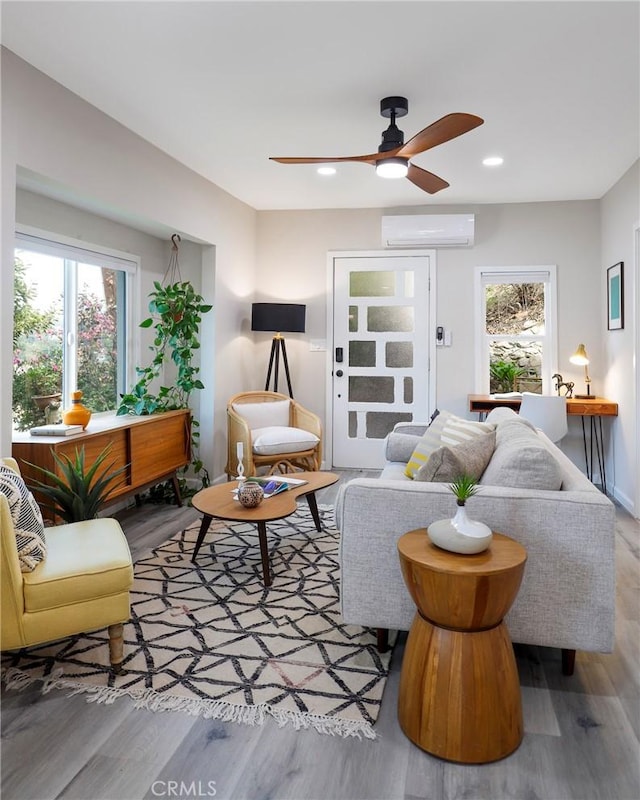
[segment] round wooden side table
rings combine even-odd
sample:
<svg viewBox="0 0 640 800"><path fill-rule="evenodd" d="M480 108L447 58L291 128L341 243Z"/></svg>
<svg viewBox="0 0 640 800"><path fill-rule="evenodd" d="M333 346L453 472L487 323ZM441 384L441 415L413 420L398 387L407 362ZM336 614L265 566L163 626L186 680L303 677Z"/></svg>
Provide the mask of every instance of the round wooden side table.
<svg viewBox="0 0 640 800"><path fill-rule="evenodd" d="M408 637L401 672L398 710L400 726L409 739L425 751L446 760L463 763L485 763L502 759L518 748L523 736L521 697L518 673L510 637L503 619L516 597L522 578L527 555L524 546L495 531L489 549L480 554L460 555L440 549L431 542L425 528L404 534L397 543L404 580L418 609Z"/></svg>

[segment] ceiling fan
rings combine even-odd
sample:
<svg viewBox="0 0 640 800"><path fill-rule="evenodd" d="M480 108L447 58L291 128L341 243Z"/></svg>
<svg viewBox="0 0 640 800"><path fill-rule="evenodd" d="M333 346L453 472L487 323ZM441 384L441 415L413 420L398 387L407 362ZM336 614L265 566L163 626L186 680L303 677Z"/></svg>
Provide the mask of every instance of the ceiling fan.
<svg viewBox="0 0 640 800"><path fill-rule="evenodd" d="M396 118L404 116L408 113L408 100L403 97L392 96L380 100L380 113L385 118L390 119L390 124L382 134L382 140L377 153L358 156L338 157L271 157L270 160L285 164L299 164L353 162L360 162L375 166L378 176L394 178L406 177L417 187L431 194L435 193L449 186L449 183L436 175L410 163L409 159L431 148L446 142L483 124L484 120L474 115L463 113L450 113L425 128L404 144L404 133L396 127Z"/></svg>

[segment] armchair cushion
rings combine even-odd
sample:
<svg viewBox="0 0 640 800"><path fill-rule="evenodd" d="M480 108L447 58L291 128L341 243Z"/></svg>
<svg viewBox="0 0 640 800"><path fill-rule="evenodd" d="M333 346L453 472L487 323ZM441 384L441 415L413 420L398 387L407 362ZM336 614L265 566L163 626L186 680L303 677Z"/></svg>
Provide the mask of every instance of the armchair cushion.
<svg viewBox="0 0 640 800"><path fill-rule="evenodd" d="M253 451L259 455L275 455L289 453L296 453L315 448L319 441L317 436L303 429L280 426L270 426L252 430L252 437ZM274 403L262 405L274 405Z"/></svg>
<svg viewBox="0 0 640 800"><path fill-rule="evenodd" d="M127 541L117 521L110 517L52 527L48 533L51 544L47 558L37 571L24 575L24 603L26 612L35 612L87 602L101 597L105 603L110 596L128 591L132 581L132 563Z"/></svg>
<svg viewBox="0 0 640 800"><path fill-rule="evenodd" d="M289 425L290 400L283 400L281 401L273 401L253 403L232 403L232 409L245 420L251 430L259 429L274 426L280 426L285 427Z"/></svg>
<svg viewBox="0 0 640 800"><path fill-rule="evenodd" d="M14 529L21 572L32 572L40 562L44 560L46 553L46 543L43 519L39 506L20 475L12 469L0 463L0 492L6 496Z"/></svg>

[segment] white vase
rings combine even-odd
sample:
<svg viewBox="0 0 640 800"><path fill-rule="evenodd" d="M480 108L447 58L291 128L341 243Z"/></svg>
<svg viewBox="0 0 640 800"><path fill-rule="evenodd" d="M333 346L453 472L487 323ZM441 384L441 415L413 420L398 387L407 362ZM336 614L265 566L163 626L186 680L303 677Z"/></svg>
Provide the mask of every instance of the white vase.
<svg viewBox="0 0 640 800"><path fill-rule="evenodd" d="M488 548L492 539L492 530L482 522L470 519L467 515L465 506L458 506L457 511L453 519L446 519L437 521L428 526L427 532L432 542L439 547L448 551L463 554L473 554L481 552Z"/></svg>

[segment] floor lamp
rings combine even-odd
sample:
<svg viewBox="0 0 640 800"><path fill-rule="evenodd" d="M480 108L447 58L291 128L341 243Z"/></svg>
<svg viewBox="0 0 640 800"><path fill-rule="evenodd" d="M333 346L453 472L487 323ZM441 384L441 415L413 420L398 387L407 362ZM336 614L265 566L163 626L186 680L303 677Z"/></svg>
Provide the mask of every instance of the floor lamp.
<svg viewBox="0 0 640 800"><path fill-rule="evenodd" d="M280 352L282 356L289 394L293 398L285 341L282 332L305 332L305 326L306 306L301 304L265 303L252 303L251 331L269 331L274 333L265 387L265 391L269 390L272 373L274 374L274 387L273 391L278 392L278 385Z"/></svg>

